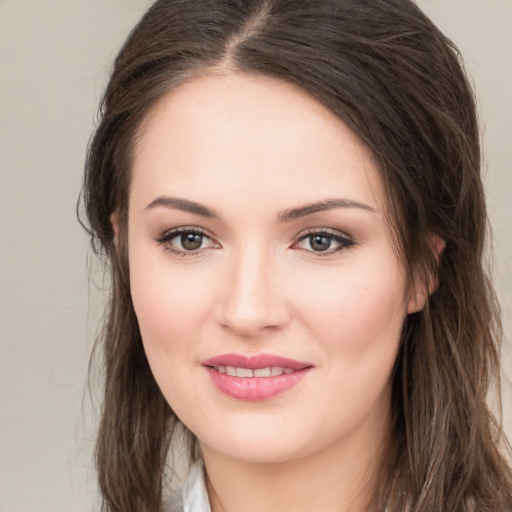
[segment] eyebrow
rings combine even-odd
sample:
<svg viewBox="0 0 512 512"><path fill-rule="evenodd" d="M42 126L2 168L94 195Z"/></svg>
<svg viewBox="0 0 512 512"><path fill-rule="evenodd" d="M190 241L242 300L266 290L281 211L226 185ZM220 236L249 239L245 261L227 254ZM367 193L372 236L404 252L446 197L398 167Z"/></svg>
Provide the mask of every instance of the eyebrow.
<svg viewBox="0 0 512 512"><path fill-rule="evenodd" d="M357 208L374 213L378 212L374 208L364 203L347 199L335 198L319 201L295 208L287 209L279 213L278 218L279 222L289 222L319 212L340 208ZM221 217L212 210L199 203L182 198L178 198L165 196L160 196L151 202L144 210L150 210L158 206L163 206L169 208L174 208L186 212L198 215L207 218L218 219Z"/></svg>
<svg viewBox="0 0 512 512"><path fill-rule="evenodd" d="M347 199L332 198L324 200L299 207L285 210L279 214L278 219L282 222L289 222L305 216L324 211L340 208L358 208L373 213L377 213L377 210L367 204Z"/></svg>
<svg viewBox="0 0 512 512"><path fill-rule="evenodd" d="M218 219L219 217L214 211L196 202L181 198L177 198L164 196L160 196L150 203L144 210L150 210L158 206L162 206L170 208L174 208L182 211L192 213L207 218L211 218Z"/></svg>

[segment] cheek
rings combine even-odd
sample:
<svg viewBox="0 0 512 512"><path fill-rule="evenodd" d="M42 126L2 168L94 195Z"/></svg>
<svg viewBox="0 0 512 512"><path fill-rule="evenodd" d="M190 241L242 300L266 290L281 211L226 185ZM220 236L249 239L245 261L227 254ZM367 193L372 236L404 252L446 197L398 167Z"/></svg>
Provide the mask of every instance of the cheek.
<svg viewBox="0 0 512 512"><path fill-rule="evenodd" d="M391 266L386 267L382 266L361 265L348 267L339 271L326 273L325 277L316 275L295 289L295 299L302 313L303 320L325 333L327 338L333 337L347 340L364 338L369 331L378 331L384 336L400 330L406 314L406 286L404 277Z"/></svg>
<svg viewBox="0 0 512 512"><path fill-rule="evenodd" d="M134 251L131 261L130 276L132 300L139 325L145 352L154 377L167 401L172 407L175 413L187 424L191 400L201 409L201 397L197 379L193 378L201 358L198 348L199 342L199 334L208 320L211 301L212 282L205 286L202 278L194 279L191 273L185 268L176 269L162 264L165 257L157 262L148 257L144 258Z"/></svg>
<svg viewBox="0 0 512 512"><path fill-rule="evenodd" d="M377 270L373 272L358 273L354 271L340 274L339 279L332 279L322 292L302 296L302 323L307 326L308 336L321 350L320 364L323 378L321 388L330 392L315 394L315 405L323 412L326 432L325 437L334 436L341 432L347 432L368 418L375 424L380 425L389 410L390 390L389 383L399 347L403 323L406 315L405 292L405 283L398 273L388 271L386 275Z"/></svg>
<svg viewBox="0 0 512 512"><path fill-rule="evenodd" d="M329 279L306 283L296 294L301 322L305 325L311 339L322 348L322 364L333 371L328 374L336 387L342 386L351 389L358 388L376 393L388 380L393 367L400 341L402 328L406 315L406 285L404 275L394 268L394 264L386 266L378 265L361 265L330 273Z"/></svg>
<svg viewBox="0 0 512 512"><path fill-rule="evenodd" d="M152 338L168 335L175 339L181 331L187 330L187 326L194 324L200 311L201 295L197 290L188 290L184 292L182 288L176 280L167 280L161 276L152 276L145 272L140 280L132 273L131 280L131 292L135 310L142 331L149 331Z"/></svg>
<svg viewBox="0 0 512 512"><path fill-rule="evenodd" d="M193 347L193 335L206 320L213 300L212 293L214 284L207 280L208 272L195 269L186 264L172 266L165 254L152 248L148 250L135 246L130 253L130 281L131 295L145 348L149 358L154 354L176 353Z"/></svg>

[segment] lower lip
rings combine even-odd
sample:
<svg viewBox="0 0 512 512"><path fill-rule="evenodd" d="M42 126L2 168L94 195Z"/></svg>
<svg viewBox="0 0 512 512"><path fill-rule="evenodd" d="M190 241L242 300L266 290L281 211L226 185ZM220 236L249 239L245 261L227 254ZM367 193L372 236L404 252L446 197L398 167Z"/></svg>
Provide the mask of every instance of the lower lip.
<svg viewBox="0 0 512 512"><path fill-rule="evenodd" d="M293 373L270 377L237 377L218 372L212 368L206 367L212 383L223 393L233 398L248 401L259 401L269 399L281 394L298 384L305 376L311 368L310 367L295 371Z"/></svg>

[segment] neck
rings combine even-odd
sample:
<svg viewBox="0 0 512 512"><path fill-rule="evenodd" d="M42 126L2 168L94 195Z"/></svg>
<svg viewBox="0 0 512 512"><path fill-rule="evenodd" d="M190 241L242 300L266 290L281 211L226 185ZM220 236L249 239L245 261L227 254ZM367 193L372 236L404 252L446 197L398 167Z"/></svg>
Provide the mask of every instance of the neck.
<svg viewBox="0 0 512 512"><path fill-rule="evenodd" d="M382 456L382 449L389 440L385 428L381 425L380 436L373 428L371 437L360 431L324 448L320 451L310 455L281 462L264 463L238 460L223 456L206 446L202 446L207 475L207 488L213 512L232 512L242 510L246 512L281 512L286 509L301 512L320 510L327 512L367 512L373 495Z"/></svg>

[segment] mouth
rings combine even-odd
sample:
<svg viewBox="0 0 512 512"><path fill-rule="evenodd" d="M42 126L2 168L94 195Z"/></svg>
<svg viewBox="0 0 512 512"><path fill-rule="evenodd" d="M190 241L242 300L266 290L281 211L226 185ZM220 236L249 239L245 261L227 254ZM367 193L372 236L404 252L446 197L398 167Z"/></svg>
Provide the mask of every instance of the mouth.
<svg viewBox="0 0 512 512"><path fill-rule="evenodd" d="M291 368L277 367L270 367L254 369L241 367L225 366L220 365L209 367L218 372L231 376L245 378L251 378L274 377L293 373L297 370Z"/></svg>
<svg viewBox="0 0 512 512"><path fill-rule="evenodd" d="M225 354L203 362L213 384L222 393L238 400L259 401L270 399L287 391L299 384L314 365L278 356L267 354L249 357L235 354Z"/></svg>

